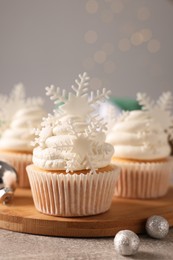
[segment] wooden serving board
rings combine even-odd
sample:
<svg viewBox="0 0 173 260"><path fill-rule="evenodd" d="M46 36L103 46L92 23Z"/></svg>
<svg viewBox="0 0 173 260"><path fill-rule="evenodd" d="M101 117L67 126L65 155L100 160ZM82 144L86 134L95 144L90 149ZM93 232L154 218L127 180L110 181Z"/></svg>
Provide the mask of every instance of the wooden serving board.
<svg viewBox="0 0 173 260"><path fill-rule="evenodd" d="M8 205L0 204L0 228L19 232L43 235L70 237L104 237L113 236L120 230L129 229L137 233L142 233L145 229L145 223L148 217L155 214L160 215L166 218L171 226L173 226L173 187L171 187L167 195L161 199L149 200L130 200L114 198L111 208L108 212L99 215L87 217L67 218L49 216L39 213L34 206L30 190L22 189L16 190L14 199L12 203Z"/></svg>

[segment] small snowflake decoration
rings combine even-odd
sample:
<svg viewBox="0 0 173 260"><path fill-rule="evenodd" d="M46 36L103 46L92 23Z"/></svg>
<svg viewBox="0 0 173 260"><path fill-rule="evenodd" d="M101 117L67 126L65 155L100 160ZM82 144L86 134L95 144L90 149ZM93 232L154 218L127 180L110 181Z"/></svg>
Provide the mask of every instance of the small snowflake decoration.
<svg viewBox="0 0 173 260"><path fill-rule="evenodd" d="M87 73L82 73L84 74L79 74L79 79L75 79L76 86L72 85L72 92L67 93L67 90L61 90L60 87L55 88L55 86L46 87L46 93L55 104L59 106L59 109L54 111L54 115L43 121L43 125L46 129L54 127L57 125L60 130L64 130L73 136L73 139L69 141L62 141L60 145L55 144L55 148L65 150L70 148L71 156L66 163L66 172L73 171L80 165L84 165L86 169L90 169L93 174L95 170L93 147L93 143L95 151L99 153L100 145L101 133L106 130L106 125L105 123L94 110L96 104L100 104L102 102L107 99L110 92L105 89L101 91L97 91L96 94L88 91L89 79ZM37 131L38 138L36 138L36 143L43 147L45 145L45 141L49 133L48 129L46 133L42 132L46 130L44 129ZM79 133L77 128L82 122L85 126ZM66 121L61 119L66 118Z"/></svg>
<svg viewBox="0 0 173 260"><path fill-rule="evenodd" d="M172 92L164 92L160 97L157 102L155 102L149 98L146 94L138 93L137 96L137 100L142 107L142 109L148 113L151 119L152 120L161 126L166 133L167 133L170 140L173 140L173 117L171 114L171 110L173 107L173 97L171 93Z"/></svg>
<svg viewBox="0 0 173 260"><path fill-rule="evenodd" d="M38 97L37 99L36 97L30 98L26 98L24 87L22 83L18 83L20 84L15 85L9 96L4 95L0 95L0 132L2 133L9 125L14 115L19 109L29 106L39 106L43 105L43 101L42 98Z"/></svg>
<svg viewBox="0 0 173 260"><path fill-rule="evenodd" d="M73 157L71 161L69 161L66 167L67 172L75 170L76 166L81 165L85 165L86 169L91 169L91 173L95 173L95 167L92 156L93 157L94 157L93 150L93 146L94 148L96 153L99 153L100 146L99 137L101 133L102 130L105 129L105 123L101 124L101 125L98 133L98 125L101 121L100 119L99 121L95 120L94 122L95 123L91 122L90 123L83 132L79 133L76 130L76 124L75 119L70 119L69 122L70 131L74 136L75 137L71 145Z"/></svg>

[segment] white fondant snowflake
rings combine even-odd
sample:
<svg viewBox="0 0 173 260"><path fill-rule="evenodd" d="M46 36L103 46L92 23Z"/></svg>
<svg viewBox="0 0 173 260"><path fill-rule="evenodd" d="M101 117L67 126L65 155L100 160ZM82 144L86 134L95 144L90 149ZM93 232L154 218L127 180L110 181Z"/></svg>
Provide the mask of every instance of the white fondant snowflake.
<svg viewBox="0 0 173 260"><path fill-rule="evenodd" d="M169 92L164 92L160 97L157 102L155 102L152 100L145 94L138 93L137 96L137 100L142 107L143 110L146 111L151 119L152 121L153 119L155 123L160 125L163 129L163 130L167 132L169 139L173 139L173 117L171 114L171 108L173 108L173 97L171 93Z"/></svg>
<svg viewBox="0 0 173 260"><path fill-rule="evenodd" d="M92 144L91 140L87 140L89 139L85 137L87 136L80 135L78 136L77 136L73 142L72 153L78 154L82 162L85 159L88 154L90 154L91 148L91 142Z"/></svg>
<svg viewBox="0 0 173 260"><path fill-rule="evenodd" d="M46 87L46 95L50 96L51 101L52 100L56 100L53 102L58 105L62 104L62 103L66 102L67 98L66 90L64 89L61 91L60 87L57 87L57 88L53 85L49 86L51 87Z"/></svg>
<svg viewBox="0 0 173 260"><path fill-rule="evenodd" d="M69 95L69 99L65 104L60 107L61 110L71 116L76 116L78 117L87 115L90 110L89 103L88 105L88 100L87 96L81 96L81 98L70 93Z"/></svg>
<svg viewBox="0 0 173 260"><path fill-rule="evenodd" d="M90 92L88 91L89 79L86 72L82 74L84 75L79 74L79 80L75 80L77 86L72 85L72 89L74 93L69 92L68 94L65 89L61 91L60 87L55 88L55 86L53 85L49 86L51 87L46 87L46 95L50 96L50 100L55 100L54 103L60 105L60 110L69 115L80 117L87 116L94 109L93 106L97 103L103 102L107 98L111 91L107 91L104 87L102 91L98 90L95 95L92 91ZM66 104L62 104L62 102L64 103Z"/></svg>
<svg viewBox="0 0 173 260"><path fill-rule="evenodd" d="M72 143L71 145L72 149L71 151L74 155L73 154L73 159L70 163L69 161L66 168L67 172L74 170L75 170L76 165L85 165L86 169L91 169L91 173L95 173L95 167L93 159L92 160L93 153L92 149L94 143L94 147L95 151L98 151L100 146L99 138L102 132L98 132L98 124L91 124L87 125L84 131L80 133L77 132L75 128L76 127L75 123L75 119L72 119L68 121L71 132L74 136L75 138Z"/></svg>
<svg viewBox="0 0 173 260"><path fill-rule="evenodd" d="M47 126L54 127L56 123L57 127L57 131L61 130L65 131L64 126L67 132L73 136L73 138L68 140L62 140L62 143L54 144L56 149L60 149L65 152L68 147L71 154L69 159L66 162L66 172L73 171L77 168L82 165L87 169L90 169L94 174L95 170L95 165L93 157L95 156L93 153L93 143L94 145L94 151L99 154L100 149L102 143L101 140L104 140L104 134L101 133L106 130L106 123L100 118L98 114L94 112L95 105L100 103L107 99L110 92L105 89L98 91L94 94L93 92L89 92L88 88L89 82L89 78L86 73L79 74L79 79L75 80L76 85L71 87L73 92L66 93L68 92L66 90L62 90L58 87L56 88L52 84L50 87L46 87L46 93L55 104L59 105L59 109L54 111L54 115L44 120L42 124L45 128ZM47 137L47 132L42 131L38 130L37 134L36 143L42 146L44 145L43 142ZM80 131L77 130L81 125L82 124Z"/></svg>

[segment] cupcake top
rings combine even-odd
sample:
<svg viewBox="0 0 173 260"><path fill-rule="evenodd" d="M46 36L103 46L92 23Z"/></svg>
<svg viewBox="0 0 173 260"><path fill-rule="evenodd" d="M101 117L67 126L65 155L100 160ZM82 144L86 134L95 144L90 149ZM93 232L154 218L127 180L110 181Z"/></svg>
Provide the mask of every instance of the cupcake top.
<svg viewBox="0 0 173 260"><path fill-rule="evenodd" d="M35 137L34 132L34 128L38 128L45 113L43 106L43 100L39 98L32 98L24 99L24 89L23 85L17 85L14 91L16 96L15 97L7 100L7 105L11 104L10 105L13 109L15 112L13 116L11 113L11 118L6 116L4 123L5 128L1 135L0 144L0 149L8 150L13 151L17 151L32 152L33 148L32 143ZM17 104L17 109L15 106L15 101ZM14 97L14 92L12 96ZM13 111L11 107L11 112ZM18 92L18 96L16 92ZM4 113L5 115L5 110Z"/></svg>
<svg viewBox="0 0 173 260"><path fill-rule="evenodd" d="M172 128L173 126L173 118L170 112L170 107L172 103L172 97L171 93L167 92L162 95L159 100L155 103L148 98L145 94L138 94L137 99L142 107L142 111L138 110L129 112L123 112L121 116L118 119L113 128L110 132L107 137L107 141L114 145L114 156L118 158L140 160L154 160L166 158L170 155L170 147L168 142L168 138L173 138Z"/></svg>
<svg viewBox="0 0 173 260"><path fill-rule="evenodd" d="M79 80L76 80L76 85L72 87L73 92L68 93L64 90L61 91L60 88L55 88L53 85L46 88L47 94L59 105L59 109L55 110L53 114L44 119L42 123L42 129L35 132L37 136L35 144L39 145L33 150L33 164L38 167L49 170L64 170L67 172L77 171L83 169L91 169L92 173L98 168L107 166L110 162L113 152L113 146L105 142L105 135L106 125L96 112L95 107L96 104L104 101L108 96L109 92L104 89L101 91L97 91L96 95L88 90L89 78L85 72L83 75L79 75Z"/></svg>

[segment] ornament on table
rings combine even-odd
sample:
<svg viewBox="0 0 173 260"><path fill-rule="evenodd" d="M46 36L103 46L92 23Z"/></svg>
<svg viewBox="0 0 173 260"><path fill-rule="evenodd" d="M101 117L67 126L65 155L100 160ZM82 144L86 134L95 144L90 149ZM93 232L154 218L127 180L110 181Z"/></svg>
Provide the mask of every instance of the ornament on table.
<svg viewBox="0 0 173 260"><path fill-rule="evenodd" d="M133 255L137 253L140 244L140 240L139 238L133 231L127 230L120 230L116 235L114 239L114 245L116 250L120 255L127 256Z"/></svg>
<svg viewBox="0 0 173 260"><path fill-rule="evenodd" d="M155 215L148 218L146 224L146 230L149 236L153 237L151 238L161 239L165 238L169 231L169 224L167 220L163 217L161 216Z"/></svg>
<svg viewBox="0 0 173 260"><path fill-rule="evenodd" d="M1 161L0 162L0 200L5 204L9 202L13 199L15 188L16 190L17 182L17 173L15 169L11 166L5 162Z"/></svg>

